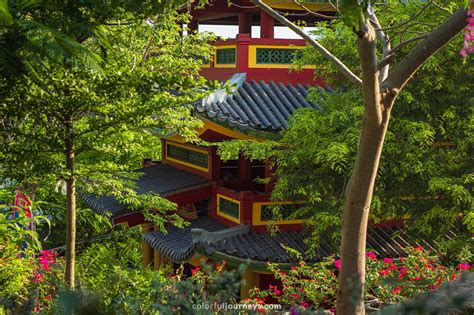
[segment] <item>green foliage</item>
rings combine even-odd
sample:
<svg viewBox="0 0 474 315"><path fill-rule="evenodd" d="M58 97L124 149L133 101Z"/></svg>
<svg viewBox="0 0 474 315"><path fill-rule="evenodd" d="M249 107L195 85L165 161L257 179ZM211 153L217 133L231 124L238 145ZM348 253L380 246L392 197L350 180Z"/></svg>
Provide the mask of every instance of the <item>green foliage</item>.
<svg viewBox="0 0 474 315"><path fill-rule="evenodd" d="M239 278L245 269L243 265L236 270L229 269L225 268L225 261L215 266L205 264L192 270L191 269L192 277L183 277L183 268L178 269L175 275L171 278L169 282L158 283L155 288L157 295L155 303L152 307L161 314L173 314L177 313L188 314L209 314L210 310L196 308L196 305L206 304L212 306L218 305L222 303L234 304L238 302L240 283Z"/></svg>
<svg viewBox="0 0 474 315"><path fill-rule="evenodd" d="M8 118L3 121L4 149L1 154L5 164L2 168L3 176L50 187L72 176L78 180L77 186L84 192L112 195L122 202L130 204L130 209L144 208L148 218L154 218L161 228L166 221L173 221L179 225L184 222L175 214L169 214L169 210L176 209L174 204L156 195L151 194L140 196L135 192L133 180L141 174L129 171L139 167L139 161L144 157L159 159L161 147L156 132L177 132L190 139L195 135L194 131L202 123L190 115L190 104L205 95L206 82L198 75L200 60L195 56L209 56L212 47L207 43L212 37L200 34L180 38L177 21L188 18L173 13L150 20L155 26L138 22L130 25L114 26L104 29L103 33L111 43L107 52L107 63L102 66L102 74L74 63L65 65L47 64L39 77L26 77L2 99L2 116ZM75 169L73 174L66 166L64 152L67 141L74 143ZM160 209L162 216L152 216L149 210ZM92 40L86 40L92 49L95 45Z"/></svg>
<svg viewBox="0 0 474 315"><path fill-rule="evenodd" d="M139 227L122 229L114 232L109 239L99 242L95 242L79 253L79 258L77 266L77 275L78 287L85 292L94 292L98 303L98 310L105 314L120 312L127 313L135 313L149 310L155 295L151 287L154 282L163 282L167 280L161 273L142 267L142 262L140 238L141 234ZM134 308L139 306L139 310Z"/></svg>
<svg viewBox="0 0 474 315"><path fill-rule="evenodd" d="M76 293L66 292L60 293L52 310L52 314L67 312L74 312L79 313L84 310L98 314L124 313L167 314L208 314L210 310L202 309L196 309L196 305L220 303L236 303L240 285L238 278L243 269L233 270L226 270L223 263L217 266L203 265L192 270L190 275L184 275L184 265L171 274L169 270L154 271L141 267L140 246L134 231L123 230L112 239L103 244L95 244L80 254L80 262L78 266L78 276L81 285ZM121 245L116 249L117 243Z"/></svg>
<svg viewBox="0 0 474 315"><path fill-rule="evenodd" d="M99 70L104 62L103 58L110 42L104 34L103 25L139 22L157 15L172 11L178 7L184 5L187 1L128 1L124 0L109 2L111 1L86 2L78 0L65 2L61 1L45 1L33 0L27 1L21 0L13 1L1 0L0 5L0 67L2 75L6 77L20 75L27 73L34 74L48 64L62 64L65 58L70 58L74 62ZM92 50L87 38L100 48L98 52Z"/></svg>

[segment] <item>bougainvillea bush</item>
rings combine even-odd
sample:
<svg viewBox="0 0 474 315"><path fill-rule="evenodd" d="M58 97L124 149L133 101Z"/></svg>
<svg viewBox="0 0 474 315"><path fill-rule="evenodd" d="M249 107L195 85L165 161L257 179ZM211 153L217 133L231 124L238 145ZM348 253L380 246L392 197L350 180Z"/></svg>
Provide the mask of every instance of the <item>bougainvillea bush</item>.
<svg viewBox="0 0 474 315"><path fill-rule="evenodd" d="M52 301L56 295L56 288L61 285L60 280L61 272L55 264L55 253L48 251L42 250L36 232L21 228L28 224L29 219L24 216L23 212L20 212L20 217L15 219L9 218L10 209L4 207L0 217L0 309L7 309L14 313L20 313L29 311L40 312L50 307Z"/></svg>
<svg viewBox="0 0 474 315"><path fill-rule="evenodd" d="M457 279L461 273L472 270L474 265L462 261L456 266L443 266L439 257L433 254L419 246L414 248L404 248L408 255L399 259L377 257L375 253L367 252L366 293L366 300L370 307L378 308L380 306L396 303L406 300L426 291L436 289L443 283ZM255 289L251 291L252 299L258 302L271 300L286 306L299 308L300 310L325 308L326 309L335 310L336 297L338 284L337 277L340 266L340 259L329 258L312 266L302 262L287 271L283 271L275 264L269 264L269 268L274 274L276 279L282 282L280 286L272 286L268 289L264 290Z"/></svg>

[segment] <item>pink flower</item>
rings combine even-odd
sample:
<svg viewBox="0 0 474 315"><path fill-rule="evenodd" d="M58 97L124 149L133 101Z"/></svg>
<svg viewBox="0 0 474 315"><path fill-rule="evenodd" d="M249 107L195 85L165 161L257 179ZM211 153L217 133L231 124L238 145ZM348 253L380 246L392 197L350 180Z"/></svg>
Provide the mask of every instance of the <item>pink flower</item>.
<svg viewBox="0 0 474 315"><path fill-rule="evenodd" d="M398 269L396 265L394 264L390 264L389 269L392 270L397 270Z"/></svg>
<svg viewBox="0 0 474 315"><path fill-rule="evenodd" d="M340 270L341 264L341 260L339 259L335 261L334 260L334 265L336 269Z"/></svg>
<svg viewBox="0 0 474 315"><path fill-rule="evenodd" d="M43 274L39 273L41 272L36 272L34 276L33 283L37 283L42 282L40 281L44 278Z"/></svg>
<svg viewBox="0 0 474 315"><path fill-rule="evenodd" d="M470 268L470 264L466 263L463 262L463 263L458 264L457 268L460 270L469 270Z"/></svg>
<svg viewBox="0 0 474 315"><path fill-rule="evenodd" d="M296 294L292 294L292 296L296 299L300 298L299 297L299 295L295 293Z"/></svg>
<svg viewBox="0 0 474 315"><path fill-rule="evenodd" d="M42 250L39 259L40 268L44 270L48 270L52 269L50 268L55 262L54 256L55 256L54 252L45 250Z"/></svg>
<svg viewBox="0 0 474 315"><path fill-rule="evenodd" d="M392 291L393 294L396 294L401 292L401 287L399 286L397 286L397 288L393 290Z"/></svg>
<svg viewBox="0 0 474 315"><path fill-rule="evenodd" d="M200 268L198 265L197 267L191 270L192 275L195 275L200 269Z"/></svg>
<svg viewBox="0 0 474 315"><path fill-rule="evenodd" d="M377 258L375 253L373 252L367 252L366 255L369 259L374 260L378 259Z"/></svg>
<svg viewBox="0 0 474 315"><path fill-rule="evenodd" d="M282 292L278 289L276 287L273 291L273 294L278 295L282 294L280 293Z"/></svg>
<svg viewBox="0 0 474 315"><path fill-rule="evenodd" d="M419 245L415 248L413 249L416 251L424 251L424 248L420 245Z"/></svg>
<svg viewBox="0 0 474 315"><path fill-rule="evenodd" d="M468 2L468 18L466 19L468 23L468 27L467 25L465 29L464 43L463 47L460 52L461 56L465 58L469 54L474 54L474 38L473 34L474 26L474 10L470 10L472 9L471 4L472 6L473 2L472 0Z"/></svg>
<svg viewBox="0 0 474 315"><path fill-rule="evenodd" d="M381 269L379 273L381 275L388 275L390 272L390 270L386 269Z"/></svg>
<svg viewBox="0 0 474 315"><path fill-rule="evenodd" d="M305 309L309 307L309 303L308 303L304 301L303 300L300 304L301 307L305 308Z"/></svg>
<svg viewBox="0 0 474 315"><path fill-rule="evenodd" d="M385 258L384 257L383 262L387 264L393 263L393 259L389 258Z"/></svg>
<svg viewBox="0 0 474 315"><path fill-rule="evenodd" d="M418 276L415 277L411 278L410 280L418 281L422 279Z"/></svg>

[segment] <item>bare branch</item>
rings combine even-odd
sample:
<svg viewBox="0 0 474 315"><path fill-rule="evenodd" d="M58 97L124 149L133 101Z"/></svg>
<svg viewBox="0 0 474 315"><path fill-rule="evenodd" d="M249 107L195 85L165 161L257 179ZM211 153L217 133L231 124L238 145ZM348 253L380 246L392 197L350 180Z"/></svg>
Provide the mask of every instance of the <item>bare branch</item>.
<svg viewBox="0 0 474 315"><path fill-rule="evenodd" d="M334 8L334 6L332 5L327 6L323 7L317 11L311 10L308 8L303 4L297 0L293 0L293 4L294 3L307 12L312 15L323 18L328 19L335 19L339 17L335 16L331 16L319 13L317 12L329 8Z"/></svg>
<svg viewBox="0 0 474 315"><path fill-rule="evenodd" d="M439 9L450 15L453 13L448 10L439 5L435 2L433 2L433 5Z"/></svg>
<svg viewBox="0 0 474 315"><path fill-rule="evenodd" d="M397 25L388 27L382 29L380 29L385 31L388 30L399 28L413 21L419 16L432 4L432 0L429 0L427 4L422 7L418 12L406 20L401 23ZM375 30L378 31L378 29Z"/></svg>
<svg viewBox="0 0 474 315"><path fill-rule="evenodd" d="M392 49L391 50L389 53L390 54L392 54L406 45L415 41L423 39L427 37L428 35L429 34L424 34L419 36L413 37L405 41L400 43Z"/></svg>
<svg viewBox="0 0 474 315"><path fill-rule="evenodd" d="M357 76L341 61L317 41L313 39L302 31L301 29L267 5L259 0L252 0L260 9L268 14L278 21L292 30L299 35L304 39L323 55L327 60L331 62L343 73L345 77L355 84L356 86L361 87L362 83L361 79Z"/></svg>
<svg viewBox="0 0 474 315"><path fill-rule="evenodd" d="M396 52L404 46L412 42L426 38L428 34L422 34L424 35L417 36L400 43L397 46L390 50L388 54L380 61L379 66L381 69L386 65L390 64L393 60L395 56Z"/></svg>
<svg viewBox="0 0 474 315"><path fill-rule="evenodd" d="M445 20L445 22L436 28L411 50L392 72L386 80L382 84L382 89L395 90L395 92L400 91L418 69L435 53L466 27L467 23L466 18L466 10L461 8Z"/></svg>
<svg viewBox="0 0 474 315"><path fill-rule="evenodd" d="M386 59L387 57L390 53L391 49L391 45L389 36L382 30L380 23L374 12L371 10L369 10L369 18L373 24L376 30L375 31L377 35L382 44L383 50L382 55L382 59ZM389 63L386 64L382 66L381 65L380 78L380 82L381 82L387 78L389 71Z"/></svg>

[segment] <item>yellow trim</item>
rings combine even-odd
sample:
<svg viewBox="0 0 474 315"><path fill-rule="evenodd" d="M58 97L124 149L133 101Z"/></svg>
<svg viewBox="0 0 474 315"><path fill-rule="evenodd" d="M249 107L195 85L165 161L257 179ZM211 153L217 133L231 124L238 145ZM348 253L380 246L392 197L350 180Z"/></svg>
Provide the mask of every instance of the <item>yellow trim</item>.
<svg viewBox="0 0 474 315"><path fill-rule="evenodd" d="M240 201L234 199L221 194L217 194L216 199L217 210L217 214L236 223L240 224L241 212L241 210ZM239 217L238 219L231 216L220 211L220 198L222 198L238 204L238 209Z"/></svg>
<svg viewBox="0 0 474 315"><path fill-rule="evenodd" d="M187 145L181 144L179 143L166 140L165 143L165 159L167 160L193 168L206 172L209 172L209 168L210 160L209 152L206 150L197 148ZM208 164L207 168L202 167L189 163L173 158L168 156L168 144L172 145L173 146L184 148L193 151L206 154L208 158Z"/></svg>
<svg viewBox="0 0 474 315"><path fill-rule="evenodd" d="M266 139L260 138L253 136L247 135L243 133L235 131L203 118L199 118L204 122L204 127L197 129L198 135L202 135L205 131L210 130L214 131L221 134L235 139L242 140L255 140L261 142L266 141ZM169 140L181 143L186 143L184 138L179 135L175 135L168 138Z"/></svg>
<svg viewBox="0 0 474 315"><path fill-rule="evenodd" d="M261 273L248 270L245 270L242 274L242 283L240 289L240 300L244 300L250 296L249 293L250 289L259 288L260 284L260 274Z"/></svg>
<svg viewBox="0 0 474 315"><path fill-rule="evenodd" d="M282 9L295 10L304 11L304 9L293 1L291 0L273 1L275 0L263 0L262 2L266 3L268 5L273 8L278 9ZM313 11L334 12L335 10L331 4L317 3L313 3L303 2L304 6L308 9Z"/></svg>
<svg viewBox="0 0 474 315"><path fill-rule="evenodd" d="M215 46L214 49L214 56L213 58L214 68L236 68L236 62L233 64L217 64L217 50L221 49L225 49L234 48L235 50L235 59L237 62L237 46L235 45L225 45L223 46Z"/></svg>
<svg viewBox="0 0 474 315"><path fill-rule="evenodd" d="M235 131L218 124L206 119L202 119L204 123L204 127L205 129L201 134L208 129L229 137L234 138L240 140L249 140L266 141L265 139L256 137L254 136L247 135L243 133Z"/></svg>
<svg viewBox="0 0 474 315"><path fill-rule="evenodd" d="M252 224L255 225L267 225L271 222L273 222L278 225L283 224L300 224L304 222L304 220L292 220L262 221L261 218L261 214L262 206L269 205L277 205L294 204L297 202L287 201L285 202L259 202L253 203L252 210Z"/></svg>
<svg viewBox="0 0 474 315"><path fill-rule="evenodd" d="M121 225L125 227L130 227L128 221L125 221L118 224Z"/></svg>
<svg viewBox="0 0 474 315"><path fill-rule="evenodd" d="M305 48L307 46L302 46L288 45L284 46L280 45L249 45L248 62L248 68L270 68L289 69L291 66L291 64L257 64L257 48L265 48L284 49L288 49L292 50L301 49ZM315 69L315 66L309 65L305 65L307 66L302 66L302 69Z"/></svg>
<svg viewBox="0 0 474 315"><path fill-rule="evenodd" d="M210 68L210 63L206 63L208 64L204 64L200 65L201 70L202 69L206 69Z"/></svg>

